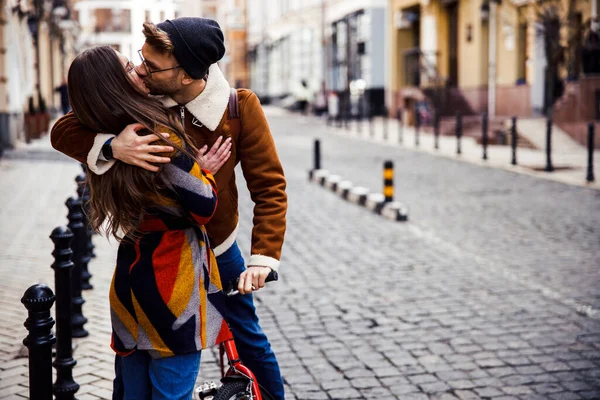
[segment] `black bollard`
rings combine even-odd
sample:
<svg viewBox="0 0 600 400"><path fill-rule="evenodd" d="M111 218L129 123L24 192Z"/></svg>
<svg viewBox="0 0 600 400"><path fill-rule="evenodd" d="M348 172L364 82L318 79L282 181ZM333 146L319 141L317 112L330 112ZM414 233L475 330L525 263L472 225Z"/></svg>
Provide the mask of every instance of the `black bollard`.
<svg viewBox="0 0 600 400"><path fill-rule="evenodd" d="M402 110L400 109L397 110L398 130L398 140L399 144L403 144L403 131L402 114Z"/></svg>
<svg viewBox="0 0 600 400"><path fill-rule="evenodd" d="M482 116L482 138L483 156L483 160L487 160L488 158L487 152L488 140L488 116L486 112L484 112Z"/></svg>
<svg viewBox="0 0 600 400"><path fill-rule="evenodd" d="M72 370L76 363L72 356L71 309L71 272L73 265L71 258L73 253L70 247L73 236L72 232L66 227L59 227L54 229L50 237L54 243L54 250L52 254L55 260L52 266L55 272L56 308L56 334L57 338L56 353L56 358L53 365L57 372L57 378L52 388L57 400L72 400L79 387L73 378Z"/></svg>
<svg viewBox="0 0 600 400"><path fill-rule="evenodd" d="M415 108L415 146L419 148L420 142L420 130L421 120L419 111Z"/></svg>
<svg viewBox="0 0 600 400"><path fill-rule="evenodd" d="M517 155L516 157L517 149L517 142L518 140L516 123L517 119L514 115L512 118L511 131L511 137L512 157L511 164L513 165L517 165Z"/></svg>
<svg viewBox="0 0 600 400"><path fill-rule="evenodd" d="M73 252L73 261L74 265L72 271L71 288L72 304L71 313L72 337L80 338L90 335L83 327L87 321L82 312L82 307L85 301L82 297L81 281L82 263L89 261L85 247L85 229L81 207L81 201L76 198L72 197L67 200L66 204L69 210L68 217L69 222L68 226L73 234L73 239L71 245Z"/></svg>
<svg viewBox="0 0 600 400"><path fill-rule="evenodd" d="M434 117L434 149L439 149L439 139L440 121L439 110L435 110Z"/></svg>
<svg viewBox="0 0 600 400"><path fill-rule="evenodd" d="M314 143L314 170L320 170L321 168L321 159L320 144L320 140L315 138Z"/></svg>
<svg viewBox="0 0 600 400"><path fill-rule="evenodd" d="M463 133L462 130L463 129L462 124L462 116L460 112L456 112L456 128L457 148L457 152L456 152L459 156L462 152L461 147L461 138Z"/></svg>
<svg viewBox="0 0 600 400"><path fill-rule="evenodd" d="M392 202L394 194L394 166L393 161L388 160L384 162L383 177L383 182L384 186L383 190L384 198L384 202Z"/></svg>
<svg viewBox="0 0 600 400"><path fill-rule="evenodd" d="M552 125L552 121L549 117L547 120L546 145L546 152L547 160L545 170L547 172L552 172L554 169L552 164L551 155L551 143Z"/></svg>
<svg viewBox="0 0 600 400"><path fill-rule="evenodd" d="M594 138L595 130L594 123L590 122L588 125L588 138L587 142L588 146L588 164L586 180L588 182L595 182L593 161L594 147Z"/></svg>
<svg viewBox="0 0 600 400"><path fill-rule="evenodd" d="M386 106L384 104L383 109L383 114L382 118L383 128L383 137L384 141L387 141L389 136L389 127L388 110Z"/></svg>
<svg viewBox="0 0 600 400"><path fill-rule="evenodd" d="M27 337L23 340L23 344L29 349L29 398L32 400L52 400L52 345L57 342L51 330L54 325L54 321L50 312L52 306L55 300L55 296L50 288L41 284L37 284L28 288L25 292L21 300L28 312L28 317L24 324L29 333Z"/></svg>

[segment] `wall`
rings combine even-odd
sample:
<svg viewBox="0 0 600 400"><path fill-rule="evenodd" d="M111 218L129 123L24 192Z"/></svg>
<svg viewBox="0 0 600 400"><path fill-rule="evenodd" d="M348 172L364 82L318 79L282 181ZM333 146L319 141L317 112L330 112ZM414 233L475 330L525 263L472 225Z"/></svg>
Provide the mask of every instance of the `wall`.
<svg viewBox="0 0 600 400"><path fill-rule="evenodd" d="M385 16L386 12L386 8L372 8L365 11L370 17L370 24L371 36L367 43L367 58L370 59L370 85L367 87L373 87L382 88L386 86L386 55L387 41L386 39L388 30Z"/></svg>

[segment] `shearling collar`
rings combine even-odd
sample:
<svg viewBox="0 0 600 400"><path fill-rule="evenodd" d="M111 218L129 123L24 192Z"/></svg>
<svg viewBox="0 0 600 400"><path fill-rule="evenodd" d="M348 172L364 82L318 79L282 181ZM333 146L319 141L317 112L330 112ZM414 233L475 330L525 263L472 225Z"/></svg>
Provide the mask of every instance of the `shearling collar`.
<svg viewBox="0 0 600 400"><path fill-rule="evenodd" d="M230 86L216 63L209 67L209 71L208 78L205 89L194 99L185 105L188 111L205 126L211 131L216 130L226 110L229 101L230 93ZM170 97L164 96L160 99L166 107L173 107L179 105Z"/></svg>

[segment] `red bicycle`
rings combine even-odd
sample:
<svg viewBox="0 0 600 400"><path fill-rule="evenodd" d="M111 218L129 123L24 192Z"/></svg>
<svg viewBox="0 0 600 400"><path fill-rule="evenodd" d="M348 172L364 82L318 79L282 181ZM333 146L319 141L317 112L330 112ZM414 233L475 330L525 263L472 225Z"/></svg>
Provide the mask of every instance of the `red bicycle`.
<svg viewBox="0 0 600 400"><path fill-rule="evenodd" d="M235 343L231 334L229 339L219 344L219 357L221 372L220 386L214 382L206 382L195 389L198 399L203 400L273 400L272 396L263 388L261 387L252 371L242 363L239 357ZM229 284L228 289L224 292L228 296L233 296L239 293L237 289L239 278ZM267 282L279 280L277 272L272 271L265 280ZM230 367L225 371L225 355L227 358L227 363Z"/></svg>

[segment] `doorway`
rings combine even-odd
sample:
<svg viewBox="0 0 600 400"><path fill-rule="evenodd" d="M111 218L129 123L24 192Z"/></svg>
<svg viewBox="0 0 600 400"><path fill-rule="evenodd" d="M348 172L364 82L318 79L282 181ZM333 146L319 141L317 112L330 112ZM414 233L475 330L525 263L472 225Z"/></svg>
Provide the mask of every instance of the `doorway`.
<svg viewBox="0 0 600 400"><path fill-rule="evenodd" d="M449 86L454 87L458 86L458 8L458 2L454 2L446 5L448 16L448 36L449 40L448 55L448 61L449 71L448 82Z"/></svg>

